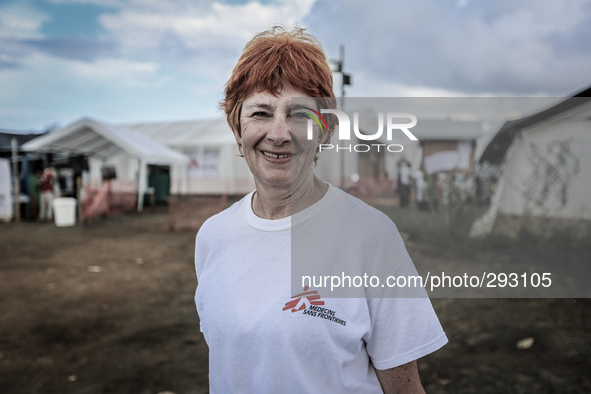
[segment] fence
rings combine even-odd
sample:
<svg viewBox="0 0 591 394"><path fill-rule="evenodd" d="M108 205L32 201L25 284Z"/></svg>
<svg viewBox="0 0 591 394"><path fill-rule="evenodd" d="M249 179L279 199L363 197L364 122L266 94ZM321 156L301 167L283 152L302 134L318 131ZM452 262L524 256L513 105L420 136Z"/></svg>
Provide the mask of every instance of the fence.
<svg viewBox="0 0 591 394"><path fill-rule="evenodd" d="M132 182L125 182L108 180L104 182L99 186L88 185L84 187L84 194L81 213L82 219L86 219L132 211L137 208L137 192Z"/></svg>
<svg viewBox="0 0 591 394"><path fill-rule="evenodd" d="M197 231L205 221L211 216L220 212L228 206L228 197L225 195L220 196L177 195L169 197L169 229L172 231L184 230Z"/></svg>

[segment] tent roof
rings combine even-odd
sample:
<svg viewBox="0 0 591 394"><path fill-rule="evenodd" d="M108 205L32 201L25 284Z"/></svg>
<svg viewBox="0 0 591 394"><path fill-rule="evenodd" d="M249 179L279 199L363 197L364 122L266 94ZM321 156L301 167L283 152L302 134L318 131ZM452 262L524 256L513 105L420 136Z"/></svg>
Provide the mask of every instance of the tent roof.
<svg viewBox="0 0 591 394"><path fill-rule="evenodd" d="M500 164L504 159L506 153L512 143L515 136L523 129L529 127L573 109L591 101L591 86L584 90L568 98L553 106L535 114L519 119L506 122L493 138L485 149L479 161L481 163L488 162L492 164Z"/></svg>
<svg viewBox="0 0 591 394"><path fill-rule="evenodd" d="M144 160L149 164L184 164L189 160L186 156L142 134L122 126L111 125L88 118L83 118L63 128L51 132L28 142L23 145L23 150L41 152L60 152L65 153L74 152L89 155L105 160L124 152Z"/></svg>
<svg viewBox="0 0 591 394"><path fill-rule="evenodd" d="M221 118L214 118L205 120L152 123L130 124L123 127L145 135L157 141L178 149L190 146L207 146L224 145L228 144L235 145L236 141L230 128L225 119Z"/></svg>

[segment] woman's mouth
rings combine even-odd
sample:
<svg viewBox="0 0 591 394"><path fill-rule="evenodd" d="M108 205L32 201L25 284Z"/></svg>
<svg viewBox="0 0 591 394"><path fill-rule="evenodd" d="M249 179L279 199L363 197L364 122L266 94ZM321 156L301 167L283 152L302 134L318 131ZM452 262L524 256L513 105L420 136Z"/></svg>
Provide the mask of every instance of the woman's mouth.
<svg viewBox="0 0 591 394"><path fill-rule="evenodd" d="M282 153L274 153L263 151L262 150L263 155L270 158L275 159L284 159L289 158L291 157L291 153L286 153L288 154Z"/></svg>

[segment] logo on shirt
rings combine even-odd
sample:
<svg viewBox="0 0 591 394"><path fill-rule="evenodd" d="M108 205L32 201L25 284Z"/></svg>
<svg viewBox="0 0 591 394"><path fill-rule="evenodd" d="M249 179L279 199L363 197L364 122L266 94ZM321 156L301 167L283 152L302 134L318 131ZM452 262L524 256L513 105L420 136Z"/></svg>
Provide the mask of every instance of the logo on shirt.
<svg viewBox="0 0 591 394"><path fill-rule="evenodd" d="M346 321L336 317L336 312L332 310L322 307L325 303L324 301L320 301L321 297L318 293L318 291L308 291L309 286L304 287L304 292L292 296L290 301L286 302L283 311L291 309L292 313L303 310L303 314L335 322L344 326L346 325Z"/></svg>
<svg viewBox="0 0 591 394"><path fill-rule="evenodd" d="M315 305L317 306L326 304L322 301L318 301L321 297L318 293L318 291L308 291L309 286L304 287L304 292L293 296L291 301L286 302L283 311L291 309L291 313L306 309L311 305Z"/></svg>

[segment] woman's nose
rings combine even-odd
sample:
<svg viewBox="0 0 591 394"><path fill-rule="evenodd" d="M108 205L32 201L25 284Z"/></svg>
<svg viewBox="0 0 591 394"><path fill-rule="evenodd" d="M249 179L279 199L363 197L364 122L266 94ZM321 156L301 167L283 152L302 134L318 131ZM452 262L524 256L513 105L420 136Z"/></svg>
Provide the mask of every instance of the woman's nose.
<svg viewBox="0 0 591 394"><path fill-rule="evenodd" d="M283 119L277 116L274 120L267 134L267 139L273 143L278 146L290 141L291 141L291 122L287 119Z"/></svg>

